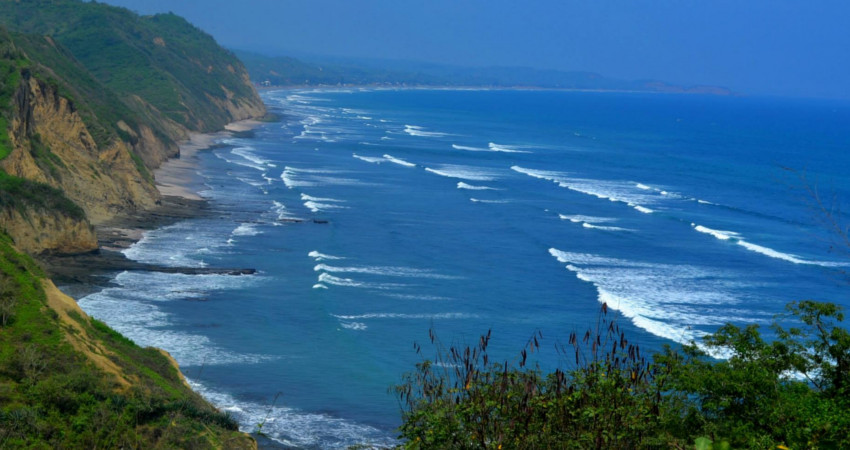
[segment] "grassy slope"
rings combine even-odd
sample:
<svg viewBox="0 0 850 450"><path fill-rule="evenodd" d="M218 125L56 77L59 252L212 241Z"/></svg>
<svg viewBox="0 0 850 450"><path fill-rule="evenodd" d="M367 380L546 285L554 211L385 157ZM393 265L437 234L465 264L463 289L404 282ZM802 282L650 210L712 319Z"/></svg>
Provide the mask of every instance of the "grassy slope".
<svg viewBox="0 0 850 450"><path fill-rule="evenodd" d="M49 306L45 287L50 288L52 297L61 297L30 258L17 252L6 235L0 235L0 349L0 448L139 448L167 448L252 447L254 442L236 431L236 422L213 408L185 386L177 370L161 352L151 348L140 348L102 323L84 316L69 299L67 309Z"/></svg>
<svg viewBox="0 0 850 450"><path fill-rule="evenodd" d="M32 0L25 2L10 0L0 0L0 23L11 30L38 35L49 35L68 49L95 77L120 96L125 97L138 95L168 117L194 131L210 131L219 129L232 118L211 100L227 101L226 89L241 98L255 98L252 88L242 79L246 72L236 57L216 44L213 38L176 15L168 14L140 17L126 9L75 0Z"/></svg>
<svg viewBox="0 0 850 450"><path fill-rule="evenodd" d="M237 431L235 422L216 410L186 386L172 362L157 349L139 347L101 323L87 318L72 300L60 294L30 258L15 251L9 237L0 231L0 448L251 448L255 442ZM215 129L231 119L210 101L205 90L225 99L225 91L210 82L219 76L237 97L255 94L239 77L240 63L216 46L212 39L173 15L141 19L125 10L69 0L19 2L0 0L0 20L20 30L62 36L63 40L0 30L0 159L12 151L8 131L12 116L12 101L24 73L52 85L61 96L69 98L101 147L115 139L132 140L118 128L117 122L149 125L155 132L164 133L159 110L199 130ZM58 190L0 172L0 209L15 209L22 212L43 211L81 218L84 213ZM37 136L30 136L33 155L40 166L59 164ZM230 75L196 69L205 62L213 62ZM146 109L132 98L137 95L156 108ZM163 47L154 43L154 35L174 44ZM226 66L235 63L232 74Z"/></svg>
<svg viewBox="0 0 850 450"><path fill-rule="evenodd" d="M8 208L17 210L23 214L28 210L36 210L58 212L77 220L84 220L85 214L81 208L63 195L61 191L44 184L8 175L0 169L0 209ZM11 152L11 143L7 132L11 115L11 107L12 97L21 79L21 71L30 69L32 65L12 42L11 35L0 29L0 132L0 160ZM33 143L34 156L39 163L55 169L57 164L61 164L49 150L36 139Z"/></svg>

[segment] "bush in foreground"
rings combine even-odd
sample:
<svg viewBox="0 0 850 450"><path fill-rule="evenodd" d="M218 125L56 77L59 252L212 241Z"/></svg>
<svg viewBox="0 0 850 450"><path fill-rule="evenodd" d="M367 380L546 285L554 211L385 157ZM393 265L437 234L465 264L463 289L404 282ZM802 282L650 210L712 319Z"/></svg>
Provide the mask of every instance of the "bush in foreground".
<svg viewBox="0 0 850 450"><path fill-rule="evenodd" d="M638 346L631 344L603 307L596 327L581 335L572 332L567 344L556 348L575 365L546 374L527 364L529 354L540 351L542 335L533 335L515 363L491 361L488 354L489 332L473 347L443 346L432 332L431 341L437 348L436 359L422 361L394 390L402 405L401 437L409 448L728 448L850 448L850 333L840 327L844 317L840 307L827 303L805 301L788 305L788 315L781 318L781 323L798 323L796 327L784 329L777 320L772 326L776 339L766 342L756 325L741 328L728 324L702 342L675 349L668 347L650 357L643 356ZM707 353L726 356L724 360L712 359Z"/></svg>

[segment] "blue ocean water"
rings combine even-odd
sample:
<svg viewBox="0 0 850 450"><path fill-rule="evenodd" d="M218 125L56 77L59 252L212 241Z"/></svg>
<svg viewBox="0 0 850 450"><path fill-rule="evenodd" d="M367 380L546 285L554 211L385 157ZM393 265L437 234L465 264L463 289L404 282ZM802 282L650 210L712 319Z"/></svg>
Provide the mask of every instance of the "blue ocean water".
<svg viewBox="0 0 850 450"><path fill-rule="evenodd" d="M83 309L141 344L162 347L173 354L194 387L237 418L248 432L257 427L284 446L328 448L360 443L392 443L399 423L399 406L387 389L418 361L412 343L426 344L430 327L447 343L473 343L491 328L493 356L512 361L535 330L544 335L543 368L562 365L553 344L596 320L603 300L617 313L632 341L647 349L698 338L727 322L767 324L790 301L809 298L849 305L845 272L850 265L845 246L839 245L803 185L815 187L827 209L835 199L850 199L850 105L828 101L539 91L409 90L281 90L262 93L268 106L284 120L261 126L251 138L225 138L223 146L202 153L198 171L214 214L152 231L126 253L131 259L173 265L257 268L254 276L194 275L128 272L117 275L114 286L79 300ZM848 218L835 208L833 218Z"/></svg>

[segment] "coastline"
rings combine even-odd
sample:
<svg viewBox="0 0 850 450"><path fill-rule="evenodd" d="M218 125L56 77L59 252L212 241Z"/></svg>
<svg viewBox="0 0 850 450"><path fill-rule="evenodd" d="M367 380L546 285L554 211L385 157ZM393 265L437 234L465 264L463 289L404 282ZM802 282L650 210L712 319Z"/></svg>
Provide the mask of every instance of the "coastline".
<svg viewBox="0 0 850 450"><path fill-rule="evenodd" d="M204 201L198 193L201 182L196 172L198 161L197 155L200 151L212 148L218 140L229 137L236 133L248 132L263 123L255 119L240 120L226 125L224 130L212 133L191 133L189 139L179 144L179 156L166 161L158 168L153 171L157 189L163 197L176 197L196 201Z"/></svg>
<svg viewBox="0 0 850 450"><path fill-rule="evenodd" d="M95 226L99 249L91 253L72 255L44 255L41 259L52 279L61 290L75 299L97 292L110 285L112 277L117 273L126 270L172 271L176 268L170 268L139 264L125 257L123 251L144 238L146 232L184 220L208 215L207 202L199 193L203 188L203 180L197 172L200 152L214 148L219 141L239 133L249 132L264 123L256 119L247 119L227 124L224 130L210 133L192 133L186 141L179 143L179 156L166 161L158 168L153 171L156 186L162 197L155 208L116 216L105 222ZM209 270L229 274L250 273L251 269L239 268L221 268Z"/></svg>

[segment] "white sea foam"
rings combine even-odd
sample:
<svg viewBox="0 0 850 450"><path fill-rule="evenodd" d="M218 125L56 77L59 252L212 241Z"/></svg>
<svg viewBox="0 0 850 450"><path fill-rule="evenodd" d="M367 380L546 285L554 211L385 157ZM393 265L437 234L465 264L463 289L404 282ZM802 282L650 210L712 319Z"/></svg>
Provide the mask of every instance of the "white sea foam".
<svg viewBox="0 0 850 450"><path fill-rule="evenodd" d="M321 253L315 250L308 253L308 256L312 258L317 261L332 260L341 260L346 258Z"/></svg>
<svg viewBox="0 0 850 450"><path fill-rule="evenodd" d="M288 448L346 448L367 443L378 448L389 448L400 444L396 439L373 427L325 414L303 412L285 405L286 397L276 404L271 397L266 401L252 401L236 398L229 394L214 390L190 378L188 382L193 389L221 410L228 412L238 421L241 431L248 433L255 432L258 424L263 423L263 434Z"/></svg>
<svg viewBox="0 0 850 450"><path fill-rule="evenodd" d="M847 267L848 264L839 262L807 260L789 253L784 253L770 248L755 244L740 239L735 243L749 250L763 255L797 264L813 265L825 267Z"/></svg>
<svg viewBox="0 0 850 450"><path fill-rule="evenodd" d="M691 225L696 231L714 236L716 238L722 240L728 240L734 238L739 238L740 236L738 233L730 231L715 230L713 229L692 223Z"/></svg>
<svg viewBox="0 0 850 450"><path fill-rule="evenodd" d="M456 279L457 277L435 273L433 271L425 269L419 269L404 267L380 266L345 267L331 266L323 263L314 266L314 271L320 271L334 273L356 273L396 277L424 278L439 279Z"/></svg>
<svg viewBox="0 0 850 450"><path fill-rule="evenodd" d="M559 218L563 220L568 220L574 223L582 223L584 222L596 224L599 223L607 223L616 221L617 219L613 218L599 217L595 216L577 215L569 215L559 214Z"/></svg>
<svg viewBox="0 0 850 450"><path fill-rule="evenodd" d="M444 165L435 169L435 168L426 167L425 170L432 173L445 177L476 181L494 181L497 177L495 172L489 169L484 169L479 167L458 165Z"/></svg>
<svg viewBox="0 0 850 450"><path fill-rule="evenodd" d="M315 183L310 182L299 179L297 171L298 170L287 167L282 173L281 178L285 185L290 189L298 187L308 187L315 186Z"/></svg>
<svg viewBox="0 0 850 450"><path fill-rule="evenodd" d="M518 166L512 166L510 170L530 176L534 178L542 179L553 182L558 183L561 179L565 179L568 175L563 172L540 170L531 169L525 168Z"/></svg>
<svg viewBox="0 0 850 450"><path fill-rule="evenodd" d="M466 313L444 313L422 314L388 313L366 313L368 314L352 315L332 315L341 320L353 320L376 319L464 319L477 318L478 315Z"/></svg>
<svg viewBox="0 0 850 450"><path fill-rule="evenodd" d="M301 200L304 201L327 202L336 203L340 202L344 203L346 201L331 198L327 198L315 197L305 194L302 193L300 196Z"/></svg>
<svg viewBox="0 0 850 450"><path fill-rule="evenodd" d="M637 183L636 186L638 188L644 190L651 190L652 188L648 186L641 183Z"/></svg>
<svg viewBox="0 0 850 450"><path fill-rule="evenodd" d="M140 240L121 252L129 259L140 262L161 265L185 267L203 267L207 264L196 256L202 253L201 249L213 249L217 247L226 245L226 239L218 233L212 230L198 230L189 220L146 232Z"/></svg>
<svg viewBox="0 0 850 450"><path fill-rule="evenodd" d="M365 330L369 327L367 325L360 322L340 322L340 326L346 329L352 329L350 330L360 331Z"/></svg>
<svg viewBox="0 0 850 450"><path fill-rule="evenodd" d="M325 203L314 201L306 201L303 205L315 213L335 209L348 209L349 207L341 205L334 203Z"/></svg>
<svg viewBox="0 0 850 450"><path fill-rule="evenodd" d="M317 283L312 286L313 289L327 289L329 288L325 285L320 283Z"/></svg>
<svg viewBox="0 0 850 450"><path fill-rule="evenodd" d="M345 287L351 287L384 290L404 287L407 285L395 283L374 283L357 281L349 278L343 278L334 276L326 272L322 272L318 277L318 281L327 285L331 285Z"/></svg>
<svg viewBox="0 0 850 450"><path fill-rule="evenodd" d="M691 225L695 231L711 235L718 239L726 241L732 241L750 251L758 253L765 256L782 260L796 264L813 265L825 267L844 267L848 264L837 262L810 260L804 259L794 254L786 253L770 248L746 241L740 233L712 229L704 226L693 223Z"/></svg>
<svg viewBox="0 0 850 450"><path fill-rule="evenodd" d="M593 225L595 224L585 222L581 224L585 228L592 229L596 229L606 231L634 231L632 230L620 227L611 226L607 226Z"/></svg>
<svg viewBox="0 0 850 450"><path fill-rule="evenodd" d="M651 189L638 188L635 184L630 182L588 179L571 177L568 173L530 169L512 165L511 170L536 178L553 182L562 187L577 192L593 196L597 198L625 204L643 213L652 213L655 211L644 205L653 204L663 198Z"/></svg>
<svg viewBox="0 0 850 450"><path fill-rule="evenodd" d="M407 167L416 167L416 164L397 158L387 154L383 155L383 156L387 161L400 165Z"/></svg>
<svg viewBox="0 0 850 450"><path fill-rule="evenodd" d="M457 187L458 189L473 190L483 191L484 190L499 190L499 189L491 187L485 186L471 185L463 182L458 182Z"/></svg>
<svg viewBox="0 0 850 450"><path fill-rule="evenodd" d="M288 210L284 204L278 201L273 201L272 211L276 216L277 221L286 222L299 222L304 220L292 215Z"/></svg>
<svg viewBox="0 0 850 450"><path fill-rule="evenodd" d="M501 204L510 203L510 201L508 200L490 200L484 199L470 198L470 201L474 203L495 204Z"/></svg>
<svg viewBox="0 0 850 450"><path fill-rule="evenodd" d="M276 359L268 355L235 353L218 347L204 335L195 334L172 327L172 316L161 309L158 303L186 300L202 301L213 291L236 290L248 289L260 281L258 276L202 275L190 275L155 272L134 272L121 272L112 281L113 286L80 299L78 303L87 314L105 322L111 327L143 347L151 346L166 349L182 365L250 364Z"/></svg>
<svg viewBox="0 0 850 450"><path fill-rule="evenodd" d="M424 127L409 125L405 125L404 132L412 136L421 137L443 137L449 134L438 132L430 131L426 131Z"/></svg>
<svg viewBox="0 0 850 450"><path fill-rule="evenodd" d="M483 152L492 151L488 148L474 147L468 146L464 146L460 145L452 144L452 147L457 150L461 150L479 152Z"/></svg>
<svg viewBox="0 0 850 450"><path fill-rule="evenodd" d="M233 230L231 234L234 236L251 236L258 235L262 233L262 232L256 229L256 224L252 223L241 223L237 228Z"/></svg>
<svg viewBox="0 0 850 450"><path fill-rule="evenodd" d="M238 180L242 181L242 182L254 187L262 187L267 183L264 183L260 181L242 177L237 177Z"/></svg>
<svg viewBox="0 0 850 450"><path fill-rule="evenodd" d="M264 168L272 165L270 161L259 156L254 153L255 149L251 147L238 147L231 150L231 153L240 156L246 160L249 161L255 165L254 167L258 168L261 170L266 170Z"/></svg>
<svg viewBox="0 0 850 450"><path fill-rule="evenodd" d="M511 146L498 144L491 142L488 145L489 150L494 152L515 153L531 153L530 151L520 150L518 146Z"/></svg>
<svg viewBox="0 0 850 450"><path fill-rule="evenodd" d="M374 157L362 156L357 154L353 154L352 156L357 159L359 159L366 162L377 164L379 164L388 161L384 158L380 157Z"/></svg>
<svg viewBox="0 0 850 450"><path fill-rule="evenodd" d="M706 327L720 325L731 320L744 319L731 308L740 301L735 294L735 289L741 285L734 275L717 270L687 265L650 263L613 258L591 254L567 252L552 248L549 252L580 280L591 283L597 288L598 300L619 311L639 327L659 336L683 343L698 339L704 332L693 327ZM748 323L754 318L747 318Z"/></svg>
<svg viewBox="0 0 850 450"><path fill-rule="evenodd" d="M428 295L410 294L388 293L383 295L387 297L399 299L404 300L429 301L448 301L453 300L448 297Z"/></svg>
<svg viewBox="0 0 850 450"><path fill-rule="evenodd" d="M322 186L342 186L365 185L365 183L355 179L332 176L331 175L339 173L339 171L324 169L299 169L286 166L281 176L281 178L287 187L291 189L296 188Z"/></svg>

